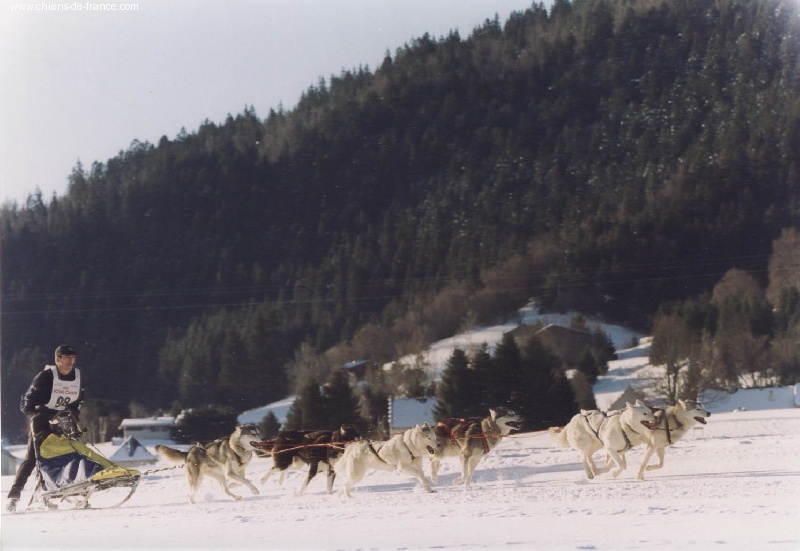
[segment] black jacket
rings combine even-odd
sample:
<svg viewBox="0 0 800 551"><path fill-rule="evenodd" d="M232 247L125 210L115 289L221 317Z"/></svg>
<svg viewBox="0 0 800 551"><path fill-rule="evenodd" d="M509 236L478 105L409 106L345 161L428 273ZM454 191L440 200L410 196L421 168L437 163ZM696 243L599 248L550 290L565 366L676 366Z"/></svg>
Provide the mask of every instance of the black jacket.
<svg viewBox="0 0 800 551"><path fill-rule="evenodd" d="M20 408L22 412L29 416L46 409L46 405L50 400L53 387L53 372L57 373L62 380L75 380L75 369L67 376L63 376L56 370L51 370L46 368L35 376L30 386L26 392L21 398ZM77 415L79 414L80 406L84 398L84 389L81 387L78 399L70 404L67 409L71 410ZM54 414L55 410L49 410Z"/></svg>

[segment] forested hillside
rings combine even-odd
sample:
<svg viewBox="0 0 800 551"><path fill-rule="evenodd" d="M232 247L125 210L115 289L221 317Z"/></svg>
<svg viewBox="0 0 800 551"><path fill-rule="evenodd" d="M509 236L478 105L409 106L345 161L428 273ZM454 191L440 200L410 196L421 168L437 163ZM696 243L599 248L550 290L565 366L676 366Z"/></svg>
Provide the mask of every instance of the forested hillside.
<svg viewBox="0 0 800 551"><path fill-rule="evenodd" d="M572 308L645 328L661 304L707 293L731 267L750 272L764 286L771 243L787 228L800 226L798 199L800 184L800 34L798 3L787 0L574 0L557 0L549 10L537 5L504 21L490 20L468 36L420 37L387 57L379 68L359 67L309 87L294 110L271 109L263 120L252 106L221 124L209 122L154 144L137 142L114 158L73 169L67 194L49 199L33 193L26 204L2 206L2 402L4 422L17 418L18 396L60 342L77 346L91 398L108 400L97 408L138 403L143 411L215 404L241 410L277 399L304 382L301 365L332 347L386 362L468 321L485 322L534 295L547 308ZM352 336L391 325L403 334L379 351L359 349Z"/></svg>

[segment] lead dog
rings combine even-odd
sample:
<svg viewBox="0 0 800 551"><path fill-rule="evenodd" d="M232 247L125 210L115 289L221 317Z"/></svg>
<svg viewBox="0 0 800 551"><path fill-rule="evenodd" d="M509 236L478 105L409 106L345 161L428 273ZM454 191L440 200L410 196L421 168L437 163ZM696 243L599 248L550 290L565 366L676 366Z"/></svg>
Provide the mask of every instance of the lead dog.
<svg viewBox="0 0 800 551"><path fill-rule="evenodd" d="M467 488L471 487L473 475L477 466L481 459L500 443L502 437L507 435L513 430L519 429L521 417L512 411L499 408L489 409L489 415L484 418L450 419L441 422L433 427L440 445L435 454L430 457L431 469L431 478L434 483L438 483L438 473L441 460L448 457L460 457L461 469L461 476L453 480L453 484L459 484L464 483Z"/></svg>
<svg viewBox="0 0 800 551"><path fill-rule="evenodd" d="M186 477L189 488L189 501L195 504L195 495L203 479L207 476L217 480L224 492L233 499L238 500L242 497L230 492L227 479L246 485L254 495L260 494L257 489L245 476L245 468L254 455L251 441L260 439L256 425L246 424L237 426L229 437L193 446L188 452L182 451L158 444L155 449L161 457L173 463L185 465Z"/></svg>
<svg viewBox="0 0 800 551"><path fill-rule="evenodd" d="M651 431L655 426L655 418L649 407L637 399L636 404L626 403L626 409L606 413L596 410L584 410L574 416L565 427L552 427L548 430L553 441L556 445L573 447L580 453L581 461L588 479L592 479L598 474L608 472L614 465L618 468L613 474L616 478L625 468L624 452L640 442L640 435L644 432ZM593 454L602 450L606 451L606 465L598 468L593 460Z"/></svg>
<svg viewBox="0 0 800 551"><path fill-rule="evenodd" d="M644 481L644 472L662 468L664 464L665 449L676 442L684 436L698 423L703 425L707 423L705 419L711 415L700 402L679 400L677 404L666 408L654 410L655 420L654 429L632 436L631 441L632 446L645 445L646 449L636 478ZM657 456L658 463L651 465L647 465L654 452ZM626 465L624 455L622 454L623 469Z"/></svg>
<svg viewBox="0 0 800 551"><path fill-rule="evenodd" d="M360 439L360 435L353 425L343 424L338 431L321 430L317 431L301 431L293 430L281 431L274 441L253 442L259 455L271 455L273 459L273 465L261 479L259 483L263 484L275 473L280 473L281 484L286 470L290 468L300 468L307 464L309 468L307 475L301 487L295 492L296 496L302 495L310 482L316 475L320 464L324 464L327 468L327 493L331 495L335 476L334 465L342 455L347 444Z"/></svg>
<svg viewBox="0 0 800 551"><path fill-rule="evenodd" d="M361 440L350 444L346 447L342 456L336 463L334 469L337 474L346 477L344 484L338 495L352 496L349 490L359 483L370 470L377 469L388 471L394 471L412 476L418 479L427 492L433 492L424 474L422 466L422 457L426 454L433 455L438 445L436 434L426 422L393 436L386 441Z"/></svg>

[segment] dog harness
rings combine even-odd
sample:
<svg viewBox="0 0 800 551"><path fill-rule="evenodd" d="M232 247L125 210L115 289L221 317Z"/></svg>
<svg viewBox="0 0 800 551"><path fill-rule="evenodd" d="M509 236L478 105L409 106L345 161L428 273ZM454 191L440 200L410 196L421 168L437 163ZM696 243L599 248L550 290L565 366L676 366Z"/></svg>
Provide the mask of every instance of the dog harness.
<svg viewBox="0 0 800 551"><path fill-rule="evenodd" d="M663 412L664 419L665 423L665 428L668 444L671 445L673 444L671 437L671 431L669 423L669 416L666 410L662 409L656 410L658 411ZM675 429L679 430L683 428L683 424L679 420ZM654 409L654 413L657 412Z"/></svg>
<svg viewBox="0 0 800 551"><path fill-rule="evenodd" d="M587 426L592 432L596 437L601 444L603 443L602 440L599 435L599 426L597 431L591 425L589 421L589 416L587 415L582 415ZM607 417L605 413L606 412L600 412L603 413L604 419L602 423L601 421L601 426L605 421L605 417Z"/></svg>
<svg viewBox="0 0 800 551"><path fill-rule="evenodd" d="M485 453L489 453L490 449L488 442L487 437L481 425L481 431L480 436L483 449ZM445 423L441 422L437 425L442 428L447 432L449 439L456 441L459 440L453 433L449 427ZM462 424L467 422L469 419L461 418L457 420Z"/></svg>
<svg viewBox="0 0 800 551"><path fill-rule="evenodd" d="M411 458L413 462L416 458L414 455L414 454L408 445L405 441L405 440L403 437L402 441L404 445L408 451L411 457Z"/></svg>

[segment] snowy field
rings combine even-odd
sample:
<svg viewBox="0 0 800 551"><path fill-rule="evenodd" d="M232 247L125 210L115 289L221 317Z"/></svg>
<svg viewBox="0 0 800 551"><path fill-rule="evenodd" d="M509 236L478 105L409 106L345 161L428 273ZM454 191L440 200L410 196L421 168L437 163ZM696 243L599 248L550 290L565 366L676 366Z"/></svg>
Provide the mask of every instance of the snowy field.
<svg viewBox="0 0 800 551"><path fill-rule="evenodd" d="M533 433L509 437L479 465L472 490L451 486L457 464L446 462L434 494L425 493L418 483L400 474L379 472L368 475L350 499L326 495L324 476L317 476L303 497L292 496L302 479L299 471L292 472L281 487L275 478L260 486L261 496L246 495L237 503L224 496L214 482L208 481L199 492L197 505L188 504L183 470L167 470L145 476L133 498L117 509L2 515L2 549L351 549L534 549L607 550L654 549L785 550L800 548L800 409L784 408L714 413L705 428L691 434L668 450L664 469L648 473L646 482L634 480L641 449L629 451L628 468L617 480L605 475L587 482L573 449L552 447L547 434ZM249 467L249 477L256 482L271 461L257 458ZM6 475L1 479L4 499L12 480Z"/></svg>

